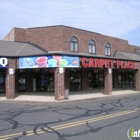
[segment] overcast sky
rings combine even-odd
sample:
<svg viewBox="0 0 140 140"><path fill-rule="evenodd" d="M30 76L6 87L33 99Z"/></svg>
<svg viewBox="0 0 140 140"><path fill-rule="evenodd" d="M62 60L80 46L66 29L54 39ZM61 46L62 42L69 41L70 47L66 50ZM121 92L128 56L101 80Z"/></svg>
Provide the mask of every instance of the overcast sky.
<svg viewBox="0 0 140 140"><path fill-rule="evenodd" d="M111 36L123 39L128 40L129 44L140 46L140 0L0 0L0 37L1 41L14 27L26 28L35 27L47 26L60 25L64 25L90 31L100 33L104 35Z"/></svg>

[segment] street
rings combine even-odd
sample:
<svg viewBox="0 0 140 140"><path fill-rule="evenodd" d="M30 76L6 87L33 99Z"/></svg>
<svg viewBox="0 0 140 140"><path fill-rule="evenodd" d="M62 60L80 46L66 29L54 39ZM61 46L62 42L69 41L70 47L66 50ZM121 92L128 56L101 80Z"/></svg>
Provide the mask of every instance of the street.
<svg viewBox="0 0 140 140"><path fill-rule="evenodd" d="M130 137L132 127L135 131L139 131L140 127L140 93L138 94L133 94L117 96L111 96L107 98L103 98L91 100L87 100L74 102L60 103L40 103L18 102L10 102L6 101L0 102L0 140L94 140L92 139L99 140L130 140L128 139L136 140L140 139L140 136L134 137Z"/></svg>

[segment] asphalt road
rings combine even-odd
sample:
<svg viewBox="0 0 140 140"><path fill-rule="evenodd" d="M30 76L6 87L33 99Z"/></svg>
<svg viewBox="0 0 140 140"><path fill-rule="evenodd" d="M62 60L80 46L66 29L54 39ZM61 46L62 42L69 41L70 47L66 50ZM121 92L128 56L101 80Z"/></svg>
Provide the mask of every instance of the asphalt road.
<svg viewBox="0 0 140 140"><path fill-rule="evenodd" d="M88 100L76 102L62 103L42 103L8 102L0 102L0 140L129 140L128 136L130 137L131 131L133 127L135 132L140 129L140 94L132 94L130 95L124 95L115 97L111 96L108 98L103 98L92 100ZM131 139L140 140L140 135L139 137L137 134L137 138L130 138ZM134 134L133 137L136 137Z"/></svg>

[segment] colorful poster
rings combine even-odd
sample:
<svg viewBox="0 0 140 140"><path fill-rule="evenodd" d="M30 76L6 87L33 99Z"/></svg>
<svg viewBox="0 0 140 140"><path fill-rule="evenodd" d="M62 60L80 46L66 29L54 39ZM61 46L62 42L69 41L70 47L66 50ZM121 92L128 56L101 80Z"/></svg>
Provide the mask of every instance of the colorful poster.
<svg viewBox="0 0 140 140"><path fill-rule="evenodd" d="M19 68L44 68L47 67L45 68L49 67L47 68L58 67L79 67L79 57L65 56L59 56L53 55L55 56L47 56L31 57L25 57L19 58Z"/></svg>

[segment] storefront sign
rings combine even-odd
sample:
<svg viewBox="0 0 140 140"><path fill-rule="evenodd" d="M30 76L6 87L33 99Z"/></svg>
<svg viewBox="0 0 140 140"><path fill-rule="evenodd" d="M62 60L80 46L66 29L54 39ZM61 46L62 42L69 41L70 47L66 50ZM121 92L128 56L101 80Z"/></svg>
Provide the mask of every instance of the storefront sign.
<svg viewBox="0 0 140 140"><path fill-rule="evenodd" d="M83 59L82 57L82 66L86 68L88 67L99 68L122 68L129 69L133 69L135 68L134 63L133 61L129 61L117 60L109 59L95 58L88 58L84 57Z"/></svg>
<svg viewBox="0 0 140 140"><path fill-rule="evenodd" d="M0 68L7 68L8 66L8 62L7 58L3 58L5 57L1 58L0 59Z"/></svg>
<svg viewBox="0 0 140 140"><path fill-rule="evenodd" d="M9 74L14 74L14 69L10 68L9 70Z"/></svg>
<svg viewBox="0 0 140 140"><path fill-rule="evenodd" d="M64 68L59 68L59 73L64 73Z"/></svg>
<svg viewBox="0 0 140 140"><path fill-rule="evenodd" d="M19 68L43 68L48 67L46 68L59 67L79 67L79 57L63 56L59 56L53 55L55 56L48 56L32 57L27 57L19 58Z"/></svg>

